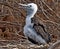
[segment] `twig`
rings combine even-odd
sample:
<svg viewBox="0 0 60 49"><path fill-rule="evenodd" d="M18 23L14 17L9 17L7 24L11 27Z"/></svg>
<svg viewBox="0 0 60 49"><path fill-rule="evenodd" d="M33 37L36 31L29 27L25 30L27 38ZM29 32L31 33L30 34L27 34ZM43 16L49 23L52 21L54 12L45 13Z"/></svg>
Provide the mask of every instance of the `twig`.
<svg viewBox="0 0 60 49"><path fill-rule="evenodd" d="M21 16L25 16L22 11L18 9L13 7L7 3L2 3L0 2L1 5L7 6L12 9L18 11L23 15Z"/></svg>
<svg viewBox="0 0 60 49"><path fill-rule="evenodd" d="M25 39L27 39L27 37L17 34L19 33L17 31L15 34Z"/></svg>
<svg viewBox="0 0 60 49"><path fill-rule="evenodd" d="M41 9L43 13L46 17L48 19L50 18L45 14L42 3L40 0L41 5Z"/></svg>
<svg viewBox="0 0 60 49"><path fill-rule="evenodd" d="M58 41L52 44L53 45L48 48L49 49L55 49L56 46L57 48L60 44L60 40L58 40Z"/></svg>
<svg viewBox="0 0 60 49"><path fill-rule="evenodd" d="M13 15L11 9L8 8L10 7L7 7L11 15L12 17Z"/></svg>
<svg viewBox="0 0 60 49"><path fill-rule="evenodd" d="M48 10L44 10L45 12L51 16L54 16L52 15L48 12L46 11Z"/></svg>
<svg viewBox="0 0 60 49"><path fill-rule="evenodd" d="M1 21L0 22L0 23L4 25L7 24L19 26L22 26L20 24L11 22Z"/></svg>
<svg viewBox="0 0 60 49"><path fill-rule="evenodd" d="M1 15L0 16L1 17L8 16L10 14L3 14Z"/></svg>
<svg viewBox="0 0 60 49"><path fill-rule="evenodd" d="M45 4L48 8L49 9L59 18L60 18L58 14L54 11L53 10L52 8L47 5L44 1L45 0L41 0L41 2Z"/></svg>
<svg viewBox="0 0 60 49"><path fill-rule="evenodd" d="M60 24L50 20L43 20L41 17L40 19L44 22L49 22L57 25L60 26Z"/></svg>
<svg viewBox="0 0 60 49"><path fill-rule="evenodd" d="M50 20L45 20L40 17L38 20L41 20L43 22L49 22L57 25L60 26L60 24Z"/></svg>

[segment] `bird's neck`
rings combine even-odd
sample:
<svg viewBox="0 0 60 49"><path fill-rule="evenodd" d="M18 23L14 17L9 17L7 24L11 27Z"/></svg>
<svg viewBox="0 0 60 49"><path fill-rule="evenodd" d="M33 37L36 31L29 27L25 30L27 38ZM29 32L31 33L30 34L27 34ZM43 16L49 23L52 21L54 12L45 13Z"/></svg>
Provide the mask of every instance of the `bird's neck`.
<svg viewBox="0 0 60 49"><path fill-rule="evenodd" d="M33 18L36 12L32 11L28 11L30 12L27 12L26 21L26 26L33 26L33 23L31 23L31 18Z"/></svg>
<svg viewBox="0 0 60 49"><path fill-rule="evenodd" d="M30 11L28 13L27 11L27 16L25 17L29 18L27 17L32 18L33 18L35 14L35 12L34 11Z"/></svg>
<svg viewBox="0 0 60 49"><path fill-rule="evenodd" d="M32 23L31 22L31 18L35 17L33 16L35 15L27 15L26 18L26 25L29 26L34 24Z"/></svg>

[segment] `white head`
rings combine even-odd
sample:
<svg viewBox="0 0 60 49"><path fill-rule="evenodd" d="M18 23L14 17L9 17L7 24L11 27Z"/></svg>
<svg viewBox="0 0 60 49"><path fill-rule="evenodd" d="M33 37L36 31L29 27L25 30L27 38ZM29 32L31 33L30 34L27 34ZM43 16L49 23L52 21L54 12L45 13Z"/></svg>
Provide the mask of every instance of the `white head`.
<svg viewBox="0 0 60 49"><path fill-rule="evenodd" d="M38 8L36 4L35 3L23 4L19 3L19 5L23 6L26 10L27 11L27 15L31 15L31 14L35 15L35 13L36 13Z"/></svg>

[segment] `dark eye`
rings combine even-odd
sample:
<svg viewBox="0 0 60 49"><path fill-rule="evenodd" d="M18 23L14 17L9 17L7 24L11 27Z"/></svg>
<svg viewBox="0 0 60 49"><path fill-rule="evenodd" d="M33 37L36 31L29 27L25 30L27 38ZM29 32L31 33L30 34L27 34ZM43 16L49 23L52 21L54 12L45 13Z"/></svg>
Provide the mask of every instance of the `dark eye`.
<svg viewBox="0 0 60 49"><path fill-rule="evenodd" d="M32 7L32 5L29 6Z"/></svg>

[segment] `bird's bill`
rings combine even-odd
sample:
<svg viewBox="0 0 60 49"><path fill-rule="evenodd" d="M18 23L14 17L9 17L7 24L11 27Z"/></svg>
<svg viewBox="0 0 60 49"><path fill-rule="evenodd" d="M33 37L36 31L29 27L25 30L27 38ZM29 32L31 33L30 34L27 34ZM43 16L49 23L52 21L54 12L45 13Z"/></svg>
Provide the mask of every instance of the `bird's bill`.
<svg viewBox="0 0 60 49"><path fill-rule="evenodd" d="M20 6L27 7L27 6L28 5L24 4L19 3Z"/></svg>
<svg viewBox="0 0 60 49"><path fill-rule="evenodd" d="M27 4L23 4L19 3L19 8L25 9L29 6Z"/></svg>

